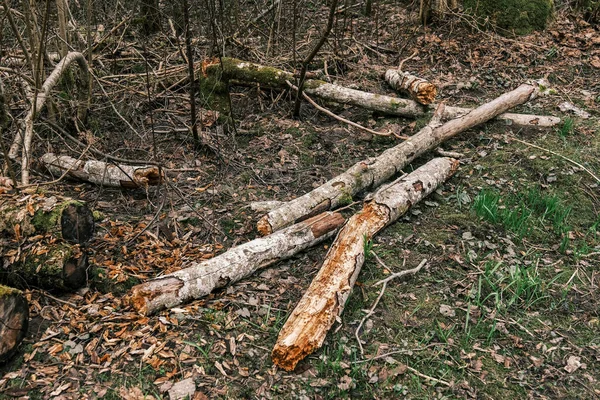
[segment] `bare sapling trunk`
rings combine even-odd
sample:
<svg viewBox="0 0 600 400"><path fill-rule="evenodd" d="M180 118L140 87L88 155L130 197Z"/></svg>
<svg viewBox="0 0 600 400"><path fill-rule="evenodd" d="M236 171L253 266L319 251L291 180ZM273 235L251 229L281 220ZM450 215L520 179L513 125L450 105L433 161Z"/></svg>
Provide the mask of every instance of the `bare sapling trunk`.
<svg viewBox="0 0 600 400"><path fill-rule="evenodd" d="M148 315L165 308L170 308L207 295L216 289L221 288L238 281L250 275L259 269L292 256L332 236L345 221L342 215L338 213L324 213L263 238L259 238L233 248L224 253L206 261L198 263L194 262L184 269L149 281L131 288L130 304L141 314Z"/></svg>
<svg viewBox="0 0 600 400"><path fill-rule="evenodd" d="M80 115L82 112L81 107L87 106L86 97L88 86L88 64L83 54L78 52L70 52L57 64L55 68L42 85L41 92L35 93L34 97L30 99L31 107L24 121L24 134L19 131L16 136L9 152L9 157L15 159L18 151L22 144L21 177L21 184L25 185L29 184L29 174L31 155L31 146L34 130L34 119L44 106L48 97L62 75L67 69L71 63L76 62L82 73L82 84L79 89L79 93L81 98L80 105Z"/></svg>
<svg viewBox="0 0 600 400"><path fill-rule="evenodd" d="M107 162L96 160L78 160L72 157L64 155L56 155L52 153L45 153L40 160L41 164L56 178L63 176L96 184L102 186L128 188L134 188L152 186L160 184L164 177L158 166L151 165L137 166L112 164Z"/></svg>
<svg viewBox="0 0 600 400"><path fill-rule="evenodd" d="M329 330L341 315L346 301L350 295L365 259L365 240L369 240L385 227L395 221L413 206L432 192L455 172L458 166L458 161L448 158L439 158L431 161L407 176L383 187L365 202L362 210L349 219L336 238L326 257L322 266L304 295L281 330L272 353L273 362L278 366L289 371L293 370L299 361L321 347Z"/></svg>
<svg viewBox="0 0 600 400"><path fill-rule="evenodd" d="M397 145L385 151L379 156L359 162L345 172L330 180L321 186L306 194L288 202L269 212L258 221L257 228L260 233L265 235L319 212L336 207L345 202L361 191L378 186L395 175L406 165L419 156L428 151L434 149L444 141L449 139L461 132L485 122L517 105L522 104L536 97L540 92L540 84L531 83L521 85L516 89L501 96L492 101L477 108L465 115L440 125L438 121L434 121L404 142ZM443 116L444 110L438 110Z"/></svg>
<svg viewBox="0 0 600 400"><path fill-rule="evenodd" d="M366 92L337 85L314 79L306 79L304 89L307 94L324 100L347 104L390 115L408 118L421 118L426 116L437 107L436 103L424 106L413 100ZM292 73L276 68L265 66L236 59L223 57L222 61L223 71L217 59L202 66L204 74L215 78L228 80L233 84L238 83L247 84L258 83L266 87L273 87L288 88L286 81L292 81L294 77ZM558 125L562 121L558 117L540 116L523 114L502 113L495 118L504 121L508 124L525 127L550 127ZM468 113L471 109L459 107L446 106L444 112L443 119L450 119Z"/></svg>
<svg viewBox="0 0 600 400"><path fill-rule="evenodd" d="M408 93L412 99L421 104L426 105L433 103L437 94L437 87L433 84L426 80L413 75L407 72L393 69L390 69L385 72L384 78L389 85L394 89L398 91Z"/></svg>
<svg viewBox="0 0 600 400"><path fill-rule="evenodd" d="M7 361L14 352L25 337L27 332L29 320L29 312L28 303L24 293L19 290L0 285L0 363Z"/></svg>

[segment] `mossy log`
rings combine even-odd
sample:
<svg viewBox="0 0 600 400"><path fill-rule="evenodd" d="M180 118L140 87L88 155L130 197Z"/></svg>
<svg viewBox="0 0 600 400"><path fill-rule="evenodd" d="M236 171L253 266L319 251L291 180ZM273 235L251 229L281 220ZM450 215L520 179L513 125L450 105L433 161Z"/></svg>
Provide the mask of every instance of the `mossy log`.
<svg viewBox="0 0 600 400"><path fill-rule="evenodd" d="M486 22L491 22L493 27L498 27L506 31L520 35L528 34L537 30L544 30L554 15L554 0L464 0L463 4L465 12L473 14L479 17Z"/></svg>
<svg viewBox="0 0 600 400"><path fill-rule="evenodd" d="M19 290L0 285L0 363L5 362L15 351L26 335L29 321L29 309L27 300L24 294Z"/></svg>
<svg viewBox="0 0 600 400"><path fill-rule="evenodd" d="M134 188L152 186L156 186L162 181L163 177L160 170L157 166L149 165L138 166L126 165L117 165L97 160L78 160L72 157L64 155L56 155L52 153L47 153L42 156L40 160L43 166L56 178L60 177L64 175L70 178L89 182L102 186L129 188Z"/></svg>
<svg viewBox="0 0 600 400"><path fill-rule="evenodd" d="M277 232L272 235L247 242L213 258L199 263L193 262L185 268L176 272L156 278L132 288L131 295L129 299L130 304L141 314L148 315L165 308L170 308L207 295L216 289L221 288L238 281L260 269L292 256L332 236L345 221L344 217L338 213L324 213Z"/></svg>
<svg viewBox="0 0 600 400"><path fill-rule="evenodd" d="M443 142L466 130L483 123L517 105L522 104L539 95L543 88L540 84L523 84L523 85L473 110L465 115L442 124L439 121L444 113L442 105L427 126L407 140L385 151L376 157L360 161L341 174L333 178L319 187L266 213L259 221L257 225L258 231L264 235L301 220L314 213L334 208L351 200L353 196L361 192L372 188L376 188L399 172L410 162L426 152L436 148Z"/></svg>
<svg viewBox="0 0 600 400"><path fill-rule="evenodd" d="M278 366L289 371L293 370L299 361L321 346L329 330L341 315L346 301L349 297L365 259L365 241L369 240L386 226L395 221L415 204L431 193L457 170L459 162L449 158L438 158L429 162L405 177L383 187L365 202L362 210L350 218L338 234L327 255L322 266L304 295L281 330L272 354L273 362Z"/></svg>
<svg viewBox="0 0 600 400"><path fill-rule="evenodd" d="M385 114L409 118L420 118L425 117L438 107L434 104L425 106L413 100L394 97L366 92L328 83L317 79L306 79L303 91L309 95L329 101L356 106ZM276 68L244 61L238 59L223 57L222 64L217 60L203 64L202 69L204 76L219 80L225 80L232 83L259 84L266 87L277 88L288 88L287 81L291 82L295 79L292 73ZM552 127L560 124L561 118L523 114L501 113L494 118L505 121L508 125L526 127ZM449 119L466 114L472 110L468 108L445 106L443 119Z"/></svg>
<svg viewBox="0 0 600 400"><path fill-rule="evenodd" d="M48 233L59 239L76 244L81 244L90 240L94 233L94 221L92 213L85 203L74 199L55 196L46 197L38 195L30 195L23 197L5 194L0 196L0 233L19 240L24 237Z"/></svg>
<svg viewBox="0 0 600 400"><path fill-rule="evenodd" d="M88 258L78 245L69 244L63 241L42 239L36 242L31 246L24 246L2 252L4 267L0 267L0 281L19 288L30 288L34 287L58 291L70 291L75 290L85 285L87 281Z"/></svg>

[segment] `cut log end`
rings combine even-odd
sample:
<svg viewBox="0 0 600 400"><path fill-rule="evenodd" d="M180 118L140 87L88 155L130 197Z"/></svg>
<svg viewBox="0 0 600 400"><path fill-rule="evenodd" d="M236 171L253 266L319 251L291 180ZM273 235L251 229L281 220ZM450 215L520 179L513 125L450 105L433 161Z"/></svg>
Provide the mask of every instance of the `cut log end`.
<svg viewBox="0 0 600 400"><path fill-rule="evenodd" d="M319 347L314 345L297 346L299 345L285 346L280 344L276 344L272 352L272 360L275 365L287 371L293 371L296 367L299 361L300 361L313 352Z"/></svg>
<svg viewBox="0 0 600 400"><path fill-rule="evenodd" d="M87 280L88 258L86 254L83 253L77 257L70 258L64 263L63 270L64 284L65 288L72 289L78 289L82 287L86 284Z"/></svg>
<svg viewBox="0 0 600 400"><path fill-rule="evenodd" d="M4 286L0 286L0 362L6 361L15 351L25 336L27 332L29 317L29 312L28 303L24 295L21 291Z"/></svg>
<svg viewBox="0 0 600 400"><path fill-rule="evenodd" d="M269 221L268 215L265 215L258 221L257 226L257 230L260 235L265 236L270 235L273 231L273 230Z"/></svg>
<svg viewBox="0 0 600 400"><path fill-rule="evenodd" d="M170 276L150 281L134 286L131 290L131 295L125 300L140 314L146 316L158 311L171 303L179 304L179 292L184 283L177 277ZM153 301L159 298L162 300L166 299L166 301ZM174 300L168 301L169 297Z"/></svg>
<svg viewBox="0 0 600 400"><path fill-rule="evenodd" d="M437 87L431 83L427 82L428 83L423 83L419 86L417 91L413 99L423 105L428 105L433 103L436 97L437 93Z"/></svg>
<svg viewBox="0 0 600 400"><path fill-rule="evenodd" d="M61 227L62 237L69 242L74 243L84 243L90 240L93 236L95 228L95 224L92 211L84 204L80 203L72 202L64 209L61 215Z"/></svg>

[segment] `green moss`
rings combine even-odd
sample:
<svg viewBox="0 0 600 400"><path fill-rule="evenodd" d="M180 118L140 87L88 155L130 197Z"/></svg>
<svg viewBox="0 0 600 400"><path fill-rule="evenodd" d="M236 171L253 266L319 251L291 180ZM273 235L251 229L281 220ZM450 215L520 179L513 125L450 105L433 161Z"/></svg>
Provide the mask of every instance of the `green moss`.
<svg viewBox="0 0 600 400"><path fill-rule="evenodd" d="M16 289L9 287L1 285L0 286L0 298L17 293L20 293L20 291Z"/></svg>
<svg viewBox="0 0 600 400"><path fill-rule="evenodd" d="M94 210L92 213L94 221L101 221L105 219L106 217L106 215L100 211Z"/></svg>
<svg viewBox="0 0 600 400"><path fill-rule="evenodd" d="M552 19L554 11L554 4L553 0L464 0L464 6L466 11L475 15L489 20L496 26L519 35L527 34L537 30L542 30L546 28L548 22Z"/></svg>
<svg viewBox="0 0 600 400"><path fill-rule="evenodd" d="M64 211L68 206L73 205L78 207L83 205L83 203L75 200L65 201L61 203L57 206L53 208L50 212L45 212L42 210L38 210L35 214L32 220L34 227L38 230L42 232L51 232L57 229L54 228L60 226L60 219ZM60 232L60 229L57 230Z"/></svg>
<svg viewBox="0 0 600 400"><path fill-rule="evenodd" d="M221 59L222 63L222 70L223 76L227 79L235 79L247 82L254 82L269 86L286 86L286 80L292 80L294 76L290 73L277 68L258 65L232 58L225 57ZM214 69L220 70L220 64L215 64L206 69L211 73L215 73Z"/></svg>

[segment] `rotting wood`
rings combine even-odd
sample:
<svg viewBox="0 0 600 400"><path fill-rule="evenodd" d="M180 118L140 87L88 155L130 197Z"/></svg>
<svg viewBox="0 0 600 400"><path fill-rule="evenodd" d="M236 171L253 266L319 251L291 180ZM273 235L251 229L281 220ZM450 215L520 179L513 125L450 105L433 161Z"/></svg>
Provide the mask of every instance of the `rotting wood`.
<svg viewBox="0 0 600 400"><path fill-rule="evenodd" d="M42 156L40 160L42 164L54 177L58 178L64 174L70 178L81 180L103 186L130 188L153 186L159 185L164 177L158 166L150 165L140 166L122 165L118 165L96 160L78 160L72 157L64 155L56 155L52 153L47 153Z"/></svg>
<svg viewBox="0 0 600 400"><path fill-rule="evenodd" d="M236 282L252 274L257 270L294 255L320 242L333 235L345 220L340 213L324 213L263 238L259 238L233 248L211 259L199 263L195 262L183 269L167 275L156 278L132 288L129 302L138 312L147 316L164 308L170 308L207 295L214 290Z"/></svg>
<svg viewBox="0 0 600 400"><path fill-rule="evenodd" d="M385 72L384 78L389 85L395 90L408 93L412 99L421 104L426 105L433 103L437 94L437 87L429 81L406 72L394 69L390 69Z"/></svg>
<svg viewBox="0 0 600 400"><path fill-rule="evenodd" d="M27 333L29 318L29 310L28 303L23 293L19 290L0 285L0 363L8 360L15 352Z"/></svg>
<svg viewBox="0 0 600 400"><path fill-rule="evenodd" d="M265 235L319 212L350 202L354 195L369 188L377 187L395 175L406 165L419 156L430 150L434 149L444 141L456 135L461 132L487 121L515 106L527 102L540 94L541 88L539 84L532 83L521 85L516 89L501 96L492 101L477 108L465 115L447 122L442 125L438 123L431 123L407 140L385 151L376 157L360 161L343 173L335 177L319 187L270 211L259 220L257 228L260 233ZM438 110L440 115L444 114L445 110Z"/></svg>
<svg viewBox="0 0 600 400"><path fill-rule="evenodd" d="M18 196L5 194L0 197L0 233L19 240L30 236L49 233L55 237L76 244L81 244L90 240L94 233L94 221L92 212L84 202L70 198L55 196L48 197L37 195Z"/></svg>
<svg viewBox="0 0 600 400"><path fill-rule="evenodd" d="M332 84L316 79L306 79L304 86L304 90L307 94L321 99L360 107L385 114L409 118L421 118L426 116L433 110L438 108L436 104L424 106L411 99L406 99L371 93ZM217 79L224 79L234 83L257 83L266 87L279 88L287 88L287 80L292 81L294 77L292 73L276 68L231 58L223 57L222 64L215 60L202 63L203 74ZM544 128L558 125L561 120L557 117L507 113L501 113L494 118L505 121L509 125L524 127ZM452 119L472 111L472 109L460 107L446 106L443 119Z"/></svg>
<svg viewBox="0 0 600 400"><path fill-rule="evenodd" d="M395 221L415 204L427 196L452 175L458 167L458 161L450 158L436 158L408 175L382 188L366 201L362 210L349 219L336 238L329 251L320 270L281 330L272 353L273 362L278 366L289 371L293 370L299 361L316 350L322 345L327 333L342 312L363 264L365 257L365 240L369 240L386 226Z"/></svg>

